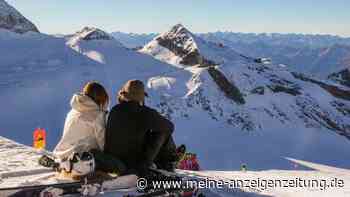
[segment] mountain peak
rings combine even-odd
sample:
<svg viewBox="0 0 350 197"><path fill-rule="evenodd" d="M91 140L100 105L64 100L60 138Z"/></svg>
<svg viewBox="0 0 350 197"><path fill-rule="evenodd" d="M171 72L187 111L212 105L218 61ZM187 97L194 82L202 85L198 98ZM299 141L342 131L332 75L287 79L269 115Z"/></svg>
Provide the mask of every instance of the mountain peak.
<svg viewBox="0 0 350 197"><path fill-rule="evenodd" d="M176 24L168 31L158 36L158 37L169 38L174 39L172 38L178 37L177 41L180 42L180 41L184 42L188 41L192 43L194 42L194 35L185 27L181 24Z"/></svg>
<svg viewBox="0 0 350 197"><path fill-rule="evenodd" d="M0 29L5 29L18 33L25 33L29 31L38 32L39 32L36 26L31 22L27 19L13 7L3 0L0 0Z"/></svg>
<svg viewBox="0 0 350 197"><path fill-rule="evenodd" d="M204 60L202 56L199 53L199 47L197 46L196 39L195 35L194 35L181 24L176 24L178 25L173 26L170 30L161 34L155 38L141 50L141 52L151 54L155 53L159 47L163 48L168 50L168 52L164 52L162 56L167 57L175 57L171 59L177 63L174 64L185 65L190 65L190 66L202 64ZM168 54L166 53L171 52Z"/></svg>
<svg viewBox="0 0 350 197"><path fill-rule="evenodd" d="M142 49L140 51L144 53L152 55L158 59L173 64L180 66L197 66L206 67L221 64L228 59L237 59L241 58L236 52L223 46L214 43L210 43L197 36L191 32L185 27L181 24L177 24L168 31L161 34L155 38ZM225 58L221 57L225 56ZM222 55L227 54L229 55Z"/></svg>
<svg viewBox="0 0 350 197"><path fill-rule="evenodd" d="M185 26L179 23L179 24L174 25L169 32L169 33L171 32L176 34L183 33L190 33L192 34Z"/></svg>
<svg viewBox="0 0 350 197"><path fill-rule="evenodd" d="M84 27L82 30L75 33L74 37L78 38L80 40L87 40L85 41L94 40L110 40L114 39L113 37L104 31L100 29L93 27Z"/></svg>

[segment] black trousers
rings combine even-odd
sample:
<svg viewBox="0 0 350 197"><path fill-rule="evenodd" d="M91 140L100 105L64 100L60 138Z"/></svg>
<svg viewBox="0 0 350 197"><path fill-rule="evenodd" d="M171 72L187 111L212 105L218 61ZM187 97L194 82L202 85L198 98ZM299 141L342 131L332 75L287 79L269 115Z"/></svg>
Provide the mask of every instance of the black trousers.
<svg viewBox="0 0 350 197"><path fill-rule="evenodd" d="M123 162L117 158L116 158L101 151L96 149L94 149L90 151L94 156L95 161L96 165L96 170L105 172L110 173L115 173L119 175L122 175L127 174L127 168Z"/></svg>
<svg viewBox="0 0 350 197"><path fill-rule="evenodd" d="M126 166L124 162L117 158L101 151L96 149L90 151L94 156L96 164L96 170L111 173L116 173L120 175L129 174L143 174L146 169L154 162L158 168L166 170L172 170L173 164L178 160L176 152L176 146L172 136L161 135L157 135L150 133L147 137L145 141L145 155L146 159L145 163L140 163L139 166Z"/></svg>
<svg viewBox="0 0 350 197"><path fill-rule="evenodd" d="M147 140L146 146L150 146L148 150L149 151L151 151L150 155L148 159L151 163L155 163L158 168L166 170L170 170L171 169L171 165L178 160L176 152L176 146L172 136L163 136L161 137L150 134L150 135Z"/></svg>

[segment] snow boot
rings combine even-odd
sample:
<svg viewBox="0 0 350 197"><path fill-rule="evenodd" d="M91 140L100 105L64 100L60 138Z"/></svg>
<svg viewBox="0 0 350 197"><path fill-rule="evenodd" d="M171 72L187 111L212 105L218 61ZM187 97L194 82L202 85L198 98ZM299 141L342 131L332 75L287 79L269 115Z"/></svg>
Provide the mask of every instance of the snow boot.
<svg viewBox="0 0 350 197"><path fill-rule="evenodd" d="M59 167L59 163L55 162L54 159L53 159L46 155L44 155L40 157L38 162L39 162L40 165L45 167L55 169L53 170L57 171Z"/></svg>

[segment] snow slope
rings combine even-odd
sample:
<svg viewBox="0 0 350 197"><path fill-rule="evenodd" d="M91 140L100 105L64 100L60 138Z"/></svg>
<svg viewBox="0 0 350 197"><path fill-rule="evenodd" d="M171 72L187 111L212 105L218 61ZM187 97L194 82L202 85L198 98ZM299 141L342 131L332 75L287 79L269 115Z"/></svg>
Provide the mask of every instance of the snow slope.
<svg viewBox="0 0 350 197"><path fill-rule="evenodd" d="M36 26L31 22L27 19L13 7L10 5L4 0L0 0L0 29L7 29L14 32L20 33L24 33L29 31L38 32L38 30Z"/></svg>
<svg viewBox="0 0 350 197"><path fill-rule="evenodd" d="M1 31L0 36L1 43L0 52L4 55L0 57L1 91L1 134L25 144L31 144L33 130L37 127L44 127L48 132L48 148L52 149L58 141L61 134L65 116L69 109L69 101L74 92L80 91L82 87L89 80L99 80L108 89L114 104L117 90L129 79L137 78L145 81L149 78L158 76L171 77L173 72L177 71L173 66L160 62L149 56L137 53L124 47L115 40L93 40L76 39L75 47L71 45L71 39L68 44L64 38L58 38L41 34L29 34L21 35L6 31ZM190 74L184 73L183 77L190 78ZM177 80L182 80L182 75L178 74ZM185 91L186 87L178 88Z"/></svg>
<svg viewBox="0 0 350 197"><path fill-rule="evenodd" d="M9 32L0 35L0 39L7 40L5 47L0 49L5 56L1 56L0 62L5 62L0 66L6 70L1 72L0 103L1 110L0 120L1 135L28 145L32 142L32 133L35 128L42 127L48 131L48 150L52 149L59 139L61 134L65 116L69 109L69 101L73 93L79 91L85 82L98 79L107 89L114 105L116 93L125 81L135 78L143 80L147 85L150 98L145 103L156 108L165 115L172 119L176 125L175 139L177 143L186 143L191 151L198 153L202 169L226 170L239 169L242 163L247 163L250 168L258 170L269 169L290 169L294 166L284 158L286 156L334 166L348 168L350 161L346 159L348 154L347 150L349 143L347 139L327 129L334 121L339 128L330 128L340 133L347 134L341 129L346 127L348 116L341 114L328 104L331 100L349 105L348 101L334 98L317 85L295 79L289 72L278 69L269 69L237 54L230 49L219 50L222 46L214 46L216 52L211 54L212 45L207 45L205 41L196 42L197 50L206 50L214 61L198 53L194 55L194 62L218 61L229 66L219 66L219 69L227 69L224 73L226 80L215 70L209 71L207 67L195 67L179 64L175 66L159 61L149 56L126 48L114 39L106 39L102 36L95 36L91 39L83 39L88 35L105 35L99 30L90 28L79 32L68 40L40 34L21 35ZM294 96L288 94L294 92L292 87L301 86L302 95ZM265 95L250 92L258 86L263 86ZM275 86L288 92L273 92ZM324 120L318 116L324 114L328 117ZM316 99L308 94L319 95ZM60 61L48 61L56 58ZM251 67L244 67L248 62ZM283 80L291 81L292 85ZM305 99L310 103L304 104Z"/></svg>
<svg viewBox="0 0 350 197"><path fill-rule="evenodd" d="M191 180L196 179L207 183L208 188L201 190L208 196L227 197L231 196L242 197L284 197L297 196L304 197L315 196L326 197L330 196L339 197L343 197L348 196L350 189L350 172L349 170L332 167L290 158L286 158L297 167L293 170L279 170L251 171L248 165L248 171L202 171L198 172L186 171L176 171L180 174L190 177ZM7 159L0 164L0 188L22 186L20 185L47 184L65 181L53 178L53 172L45 172L45 169L37 166L37 162L35 161L39 154L31 148L14 142L5 138L0 137L0 157ZM284 180L294 181L298 179L304 181L319 181L318 183L307 187L303 185L300 187L268 187L267 181ZM253 183L248 187L233 188L233 180L240 181L238 180L259 181L259 184ZM226 184L220 188L216 188L213 183L214 179L216 181L226 182ZM124 193L112 192L114 193L107 193L99 196L121 196L126 194ZM296 170L300 166L305 166L311 170ZM336 177L337 187L332 187L330 185ZM14 154L20 155L23 159L19 160Z"/></svg>
<svg viewBox="0 0 350 197"><path fill-rule="evenodd" d="M158 59L172 64L177 67L184 68L194 73L192 80L188 84L193 87L184 104L179 104L179 102L169 101L171 104L161 106L161 110L176 118L187 117L193 122L201 122L206 124L185 124L183 120L177 120L178 125L181 125L180 131L190 125L195 132L182 134L180 139L193 145L209 166L226 169L234 167L238 168L241 163L249 163L256 169L282 168L287 170L291 165L281 158L288 155L295 157L349 168L349 163L343 158L349 142L344 137L335 135L335 133L349 137L349 114L345 112L349 107L349 89L328 82L315 79L296 73L290 72L285 68L274 65L258 63L255 59L241 55L223 46L219 46L197 37L181 25L176 25L169 31L161 34L139 51L151 55ZM214 156L224 158L224 163L215 160L211 160ZM185 108L186 114L180 115L179 110ZM198 108L207 112L203 114L197 112ZM194 142L195 137L203 140ZM215 134L215 140L209 139ZM179 107L175 104L181 105L186 107ZM215 155L220 152L220 156Z"/></svg>

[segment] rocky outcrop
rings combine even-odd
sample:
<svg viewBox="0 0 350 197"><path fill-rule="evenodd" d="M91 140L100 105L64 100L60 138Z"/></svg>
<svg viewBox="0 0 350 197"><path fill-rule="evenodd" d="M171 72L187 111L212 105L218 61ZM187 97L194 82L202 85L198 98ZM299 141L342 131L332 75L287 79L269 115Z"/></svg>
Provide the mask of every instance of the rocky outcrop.
<svg viewBox="0 0 350 197"><path fill-rule="evenodd" d="M337 73L332 74L327 78L334 81L340 84L345 86L350 87L350 73L349 69L345 69Z"/></svg>
<svg viewBox="0 0 350 197"><path fill-rule="evenodd" d="M281 92L292 95L292 96L296 96L301 94L301 93L298 88L292 87L287 87L280 85L269 85L268 87L272 92L277 93Z"/></svg>
<svg viewBox="0 0 350 197"><path fill-rule="evenodd" d="M115 39L112 36L105 32L97 28L93 27L84 27L82 30L77 32L77 33L73 36L78 37L82 40L87 40L85 41L94 40L110 40Z"/></svg>
<svg viewBox="0 0 350 197"><path fill-rule="evenodd" d="M328 111L324 110L313 99L309 97L297 97L296 102L297 106L299 106L301 111L305 117L308 117L305 120L306 125L308 125L312 127L314 127L313 123L309 121L313 121L320 125L336 132L341 135L345 136L346 138L350 139L350 126L348 122L341 122L333 117L332 116Z"/></svg>
<svg viewBox="0 0 350 197"><path fill-rule="evenodd" d="M211 68L208 68L208 72L221 91L224 92L225 96L238 104L245 104L245 101L243 96L237 86L236 86L226 78L224 74L222 73L217 69L213 67L209 67Z"/></svg>
<svg viewBox="0 0 350 197"><path fill-rule="evenodd" d="M196 65L207 66L214 65L214 62L205 58L201 55L199 50L194 39L194 35L183 26L180 24L176 24L170 31L160 35L154 39L158 42L158 44L174 53L177 56L181 57L182 59L180 62L180 64L191 66Z"/></svg>
<svg viewBox="0 0 350 197"><path fill-rule="evenodd" d="M338 98L350 101L350 91L333 85L328 84L324 82L316 80L299 73L292 72L292 75L296 78L305 81L313 83L318 85L325 90L335 97Z"/></svg>
<svg viewBox="0 0 350 197"><path fill-rule="evenodd" d="M30 31L35 32L39 32L39 31L35 25L27 19L14 8L8 4L8 3L3 0L0 0L0 28L9 30L18 33L25 33Z"/></svg>

